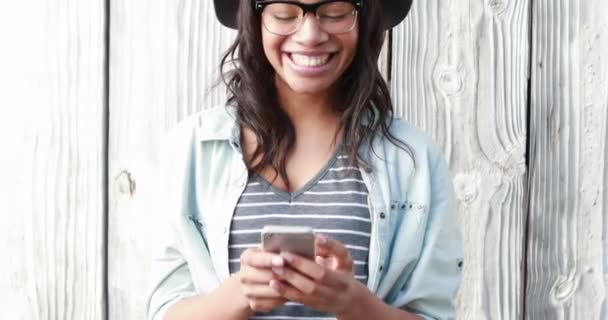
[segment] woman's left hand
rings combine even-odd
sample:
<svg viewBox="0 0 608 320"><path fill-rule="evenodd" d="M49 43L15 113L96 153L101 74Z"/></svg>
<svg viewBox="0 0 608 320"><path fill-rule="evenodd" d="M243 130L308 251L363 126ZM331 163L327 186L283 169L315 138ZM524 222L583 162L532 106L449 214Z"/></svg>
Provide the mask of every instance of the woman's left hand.
<svg viewBox="0 0 608 320"><path fill-rule="evenodd" d="M367 289L362 283L353 277L353 260L348 251L340 242L322 237L317 237L316 246L316 258L319 263L292 253L284 252L280 254L288 265L281 268L273 268L273 273L283 281L271 280L270 285L286 299L300 303L317 310L331 313L338 316L344 314Z"/></svg>

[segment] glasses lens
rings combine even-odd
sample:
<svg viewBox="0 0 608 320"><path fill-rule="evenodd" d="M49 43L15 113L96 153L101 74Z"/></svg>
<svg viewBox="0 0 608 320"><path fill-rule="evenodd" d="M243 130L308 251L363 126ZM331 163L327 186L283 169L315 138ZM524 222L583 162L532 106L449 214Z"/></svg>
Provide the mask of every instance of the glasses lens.
<svg viewBox="0 0 608 320"><path fill-rule="evenodd" d="M266 5L262 15L263 23L266 29L272 33L286 35L294 32L298 28L302 15L302 9L296 5L285 3L271 3L273 4Z"/></svg>
<svg viewBox="0 0 608 320"><path fill-rule="evenodd" d="M350 31L354 27L356 20L356 8L352 3L343 1L338 1L325 4L318 8L317 15L322 28L329 33L344 33Z"/></svg>

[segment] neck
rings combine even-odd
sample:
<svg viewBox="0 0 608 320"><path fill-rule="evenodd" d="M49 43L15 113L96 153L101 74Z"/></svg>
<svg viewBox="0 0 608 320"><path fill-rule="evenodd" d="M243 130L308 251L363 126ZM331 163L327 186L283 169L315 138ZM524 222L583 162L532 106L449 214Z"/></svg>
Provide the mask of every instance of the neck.
<svg viewBox="0 0 608 320"><path fill-rule="evenodd" d="M330 89L321 93L310 94L294 92L288 85L281 81L277 81L276 88L277 86L278 101L281 108L286 112L294 126L297 136L313 131L329 132L334 133L338 130L339 124L339 116L333 109Z"/></svg>

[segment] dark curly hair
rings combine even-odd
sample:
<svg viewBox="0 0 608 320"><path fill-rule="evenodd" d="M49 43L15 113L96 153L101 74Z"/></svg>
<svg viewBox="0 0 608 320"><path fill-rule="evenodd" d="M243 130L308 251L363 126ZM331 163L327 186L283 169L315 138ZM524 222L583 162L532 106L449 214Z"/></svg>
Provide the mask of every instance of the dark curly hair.
<svg viewBox="0 0 608 320"><path fill-rule="evenodd" d="M266 58L262 44L261 25L261 17L254 11L250 0L241 0L238 15L238 34L236 39L224 54L220 66L222 79L228 90L228 104L236 107L237 121L241 128L250 128L256 137L258 145L251 158L246 160L250 172L260 172L263 168L270 167L282 178L289 189L290 185L286 170L286 158L295 143L295 130L288 116L279 105L274 81L260 81L260 79L273 79L275 71ZM352 165L362 164L368 166L367 159L359 157L358 149L365 144L370 146L375 135L380 133L396 145L409 152L410 148L390 133L389 128L394 116L392 103L388 87L378 67L378 59L381 52L385 36L383 17L378 1L366 1L359 15L359 33L356 53L353 61L338 81L333 99L340 103L333 103L334 109L340 116L340 128L343 132L343 142ZM261 156L260 160L254 166L250 159L257 159Z"/></svg>

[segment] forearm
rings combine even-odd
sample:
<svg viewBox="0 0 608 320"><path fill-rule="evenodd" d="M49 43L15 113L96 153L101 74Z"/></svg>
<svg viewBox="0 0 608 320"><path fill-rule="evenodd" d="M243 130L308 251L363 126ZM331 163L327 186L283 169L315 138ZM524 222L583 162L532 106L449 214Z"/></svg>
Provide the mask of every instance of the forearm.
<svg viewBox="0 0 608 320"><path fill-rule="evenodd" d="M207 294L190 297L176 303L169 308L163 320L189 320L212 319L241 320L248 319L252 312L248 305L248 303L244 296L240 294L235 294L235 292L240 292L238 276L233 276L225 281L215 290Z"/></svg>
<svg viewBox="0 0 608 320"><path fill-rule="evenodd" d="M338 316L338 320L363 320L372 319L395 320L423 320L422 318L414 314L391 306L385 303L367 290L367 288L363 287L357 296L352 308L350 308L347 314Z"/></svg>

